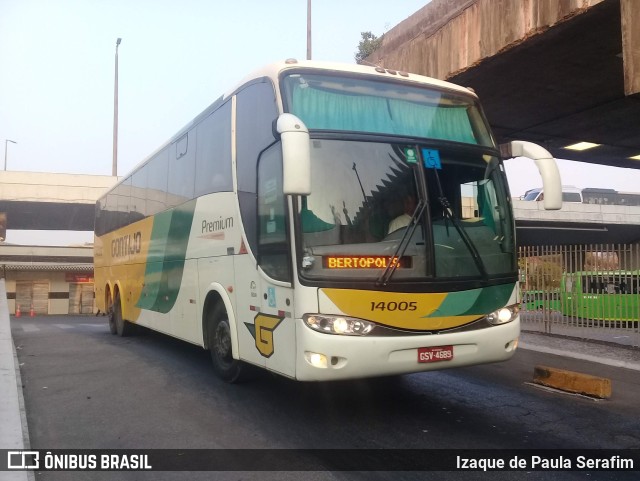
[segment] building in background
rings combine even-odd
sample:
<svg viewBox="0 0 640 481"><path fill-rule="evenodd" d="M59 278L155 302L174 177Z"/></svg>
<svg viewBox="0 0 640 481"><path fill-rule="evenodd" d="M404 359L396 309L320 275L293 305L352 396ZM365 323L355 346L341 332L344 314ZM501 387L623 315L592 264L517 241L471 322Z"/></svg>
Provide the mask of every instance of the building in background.
<svg viewBox="0 0 640 481"><path fill-rule="evenodd" d="M93 273L93 249L92 245L63 247L59 246L29 246L0 244L0 274L5 280L9 311L17 315L18 306L22 316L29 316L32 311L34 315L54 314L91 314L95 312Z"/></svg>

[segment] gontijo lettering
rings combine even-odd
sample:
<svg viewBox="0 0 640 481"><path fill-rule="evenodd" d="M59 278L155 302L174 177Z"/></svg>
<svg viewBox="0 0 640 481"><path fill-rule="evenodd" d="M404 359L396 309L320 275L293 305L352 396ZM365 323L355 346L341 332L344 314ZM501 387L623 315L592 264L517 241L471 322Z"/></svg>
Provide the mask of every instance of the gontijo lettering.
<svg viewBox="0 0 640 481"><path fill-rule="evenodd" d="M142 236L141 232L136 232L133 234L127 234L113 239L111 243L111 255L113 258L126 256L140 253L142 244Z"/></svg>

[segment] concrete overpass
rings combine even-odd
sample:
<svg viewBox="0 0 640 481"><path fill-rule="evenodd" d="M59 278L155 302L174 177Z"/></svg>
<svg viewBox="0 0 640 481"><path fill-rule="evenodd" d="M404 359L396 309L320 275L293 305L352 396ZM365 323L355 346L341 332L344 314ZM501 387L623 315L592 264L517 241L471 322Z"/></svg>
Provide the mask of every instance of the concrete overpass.
<svg viewBox="0 0 640 481"><path fill-rule="evenodd" d="M117 182L117 178L110 176L4 171L0 171L0 212L6 213L6 229L25 230L53 230L92 231L94 226L94 212L96 200Z"/></svg>
<svg viewBox="0 0 640 481"><path fill-rule="evenodd" d="M117 177L107 176L0 171L0 212L6 212L7 229L24 230L66 230L93 231L95 201L116 182ZM523 245L623 243L640 242L640 207L588 204L565 203L560 211L545 211L540 202L533 202L514 200L518 244Z"/></svg>
<svg viewBox="0 0 640 481"><path fill-rule="evenodd" d="M621 244L632 244L640 242L640 207L634 206L564 203L562 209L557 211L545 211L541 202L514 200L513 202L516 225L517 242L519 246L570 245Z"/></svg>
<svg viewBox="0 0 640 481"><path fill-rule="evenodd" d="M629 168L640 168L640 8L639 0L432 0L429 4L384 34L382 45L366 61L392 69L409 71L451 81L474 89L479 95L490 123L500 142L517 139L534 141L546 147L555 157ZM569 151L566 146L584 141L601 145L585 151Z"/></svg>

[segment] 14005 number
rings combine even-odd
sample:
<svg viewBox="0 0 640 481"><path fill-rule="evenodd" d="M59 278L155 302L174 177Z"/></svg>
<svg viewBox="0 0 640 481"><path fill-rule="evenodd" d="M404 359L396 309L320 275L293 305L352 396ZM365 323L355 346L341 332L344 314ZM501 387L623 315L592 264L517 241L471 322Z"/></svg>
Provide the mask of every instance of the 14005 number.
<svg viewBox="0 0 640 481"><path fill-rule="evenodd" d="M384 311L417 311L417 302L413 301L409 302L403 301L397 302L393 301L389 302L379 302L371 301L371 311L379 310Z"/></svg>

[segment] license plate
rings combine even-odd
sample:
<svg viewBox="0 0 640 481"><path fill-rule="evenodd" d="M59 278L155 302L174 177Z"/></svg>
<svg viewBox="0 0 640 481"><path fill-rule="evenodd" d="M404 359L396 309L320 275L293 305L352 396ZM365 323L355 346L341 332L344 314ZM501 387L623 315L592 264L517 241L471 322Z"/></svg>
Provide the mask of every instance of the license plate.
<svg viewBox="0 0 640 481"><path fill-rule="evenodd" d="M453 359L453 346L438 346L436 347L428 347L418 348L418 363L429 363L434 362L449 361Z"/></svg>

